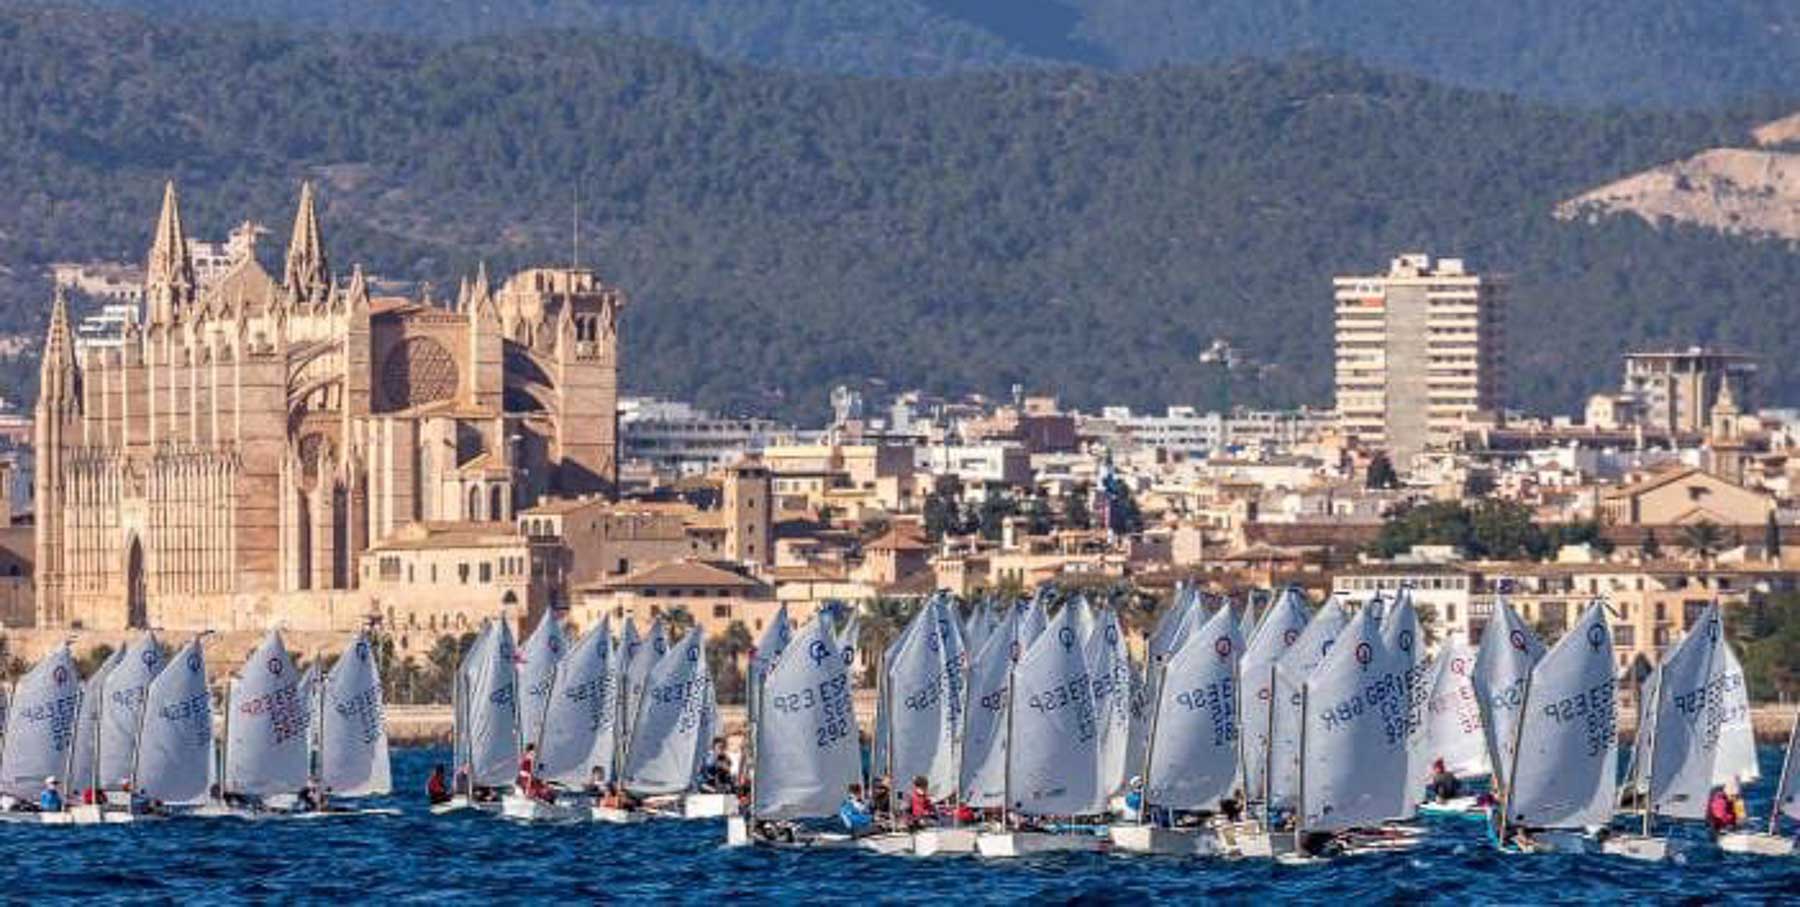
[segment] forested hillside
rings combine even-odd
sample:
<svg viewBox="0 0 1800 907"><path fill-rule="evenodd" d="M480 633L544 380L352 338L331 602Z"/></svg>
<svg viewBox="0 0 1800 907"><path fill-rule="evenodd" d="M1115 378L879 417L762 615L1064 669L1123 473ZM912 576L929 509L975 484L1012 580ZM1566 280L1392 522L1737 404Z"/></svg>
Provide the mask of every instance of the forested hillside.
<svg viewBox="0 0 1800 907"><path fill-rule="evenodd" d="M95 0L107 5L192 21L224 16L350 32L376 30L446 39L552 27L598 29L673 41L722 59L813 71L881 75L929 75L1038 62L1122 68L1283 58L1298 52L1322 52L1470 87L1583 104L1700 104L1793 90L1800 65L1800 3L1788 0L1127 0L484 0Z"/></svg>
<svg viewBox="0 0 1800 907"><path fill-rule="evenodd" d="M572 205L579 194L584 258L633 294L625 327L628 385L723 405L817 418L831 383L873 376L944 390L1002 390L1015 381L1080 403L1328 402L1332 274L1381 269L1395 252L1465 255L1475 267L1514 275L1513 361L1517 399L1535 407L1565 407L1617 378L1616 352L1643 343L1721 342L1762 351L1778 391L1800 392L1789 339L1800 329L1800 258L1789 247L1623 222L1566 225L1548 216L1553 202L1610 178L1739 137L1755 116L1558 111L1325 60L1130 73L1035 69L931 80L883 80L777 73L712 62L666 45L572 33L505 36L452 45L306 34L250 26L168 27L127 17L17 8L0 16L0 260L15 276L0 285L0 322L40 323L46 294L20 278L51 259L142 256L163 178L178 178L191 231L220 236L245 215L275 225L278 251L300 178L319 179L332 261L447 287L483 257L497 268L570 258ZM1266 367L1237 370L1229 384L1197 354L1220 336Z"/></svg>

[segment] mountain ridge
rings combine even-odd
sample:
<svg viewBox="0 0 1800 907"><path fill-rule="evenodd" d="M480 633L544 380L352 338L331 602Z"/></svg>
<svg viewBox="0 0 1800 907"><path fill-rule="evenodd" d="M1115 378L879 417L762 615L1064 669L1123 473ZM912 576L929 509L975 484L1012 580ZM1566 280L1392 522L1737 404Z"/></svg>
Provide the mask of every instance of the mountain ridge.
<svg viewBox="0 0 1800 907"><path fill-rule="evenodd" d="M192 231L217 236L246 216L284 229L300 178L318 177L330 260L446 287L485 259L493 271L569 260L571 212L579 190L584 260L632 294L623 329L627 386L725 408L816 420L831 384L875 379L949 392L1031 386L1083 406L1329 402L1332 275L1381 271L1401 251L1463 256L1480 271L1514 273L1514 401L1559 410L1617 382L1615 353L1634 344L1722 343L1765 353L1774 392L1800 390L1779 339L1800 328L1800 312L1782 304L1800 269L1787 248L1618 220L1568 225L1549 216L1556 202L1607 181L1732 140L1782 107L1723 114L1565 111L1325 59L1122 73L1039 69L917 80L810 76L723 63L655 42L554 31L443 44L378 37L332 37L261 26L160 26L132 16L17 7L0 12L0 184L22 188L0 212L0 258L16 267L0 284L0 328L39 330L48 290L23 276L55 259L141 258L163 178L178 178ZM1198 356L1219 337L1259 364L1228 373Z"/></svg>

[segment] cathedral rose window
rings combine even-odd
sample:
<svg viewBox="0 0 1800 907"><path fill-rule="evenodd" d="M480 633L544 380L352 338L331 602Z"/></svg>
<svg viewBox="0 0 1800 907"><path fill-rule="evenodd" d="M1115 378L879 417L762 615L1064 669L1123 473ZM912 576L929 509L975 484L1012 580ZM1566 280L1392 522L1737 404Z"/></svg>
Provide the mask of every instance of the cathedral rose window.
<svg viewBox="0 0 1800 907"><path fill-rule="evenodd" d="M405 340L391 351L383 364L381 379L384 394L392 404L408 408L454 397L458 386L458 374L456 362L448 350L436 340L426 337L413 337Z"/></svg>

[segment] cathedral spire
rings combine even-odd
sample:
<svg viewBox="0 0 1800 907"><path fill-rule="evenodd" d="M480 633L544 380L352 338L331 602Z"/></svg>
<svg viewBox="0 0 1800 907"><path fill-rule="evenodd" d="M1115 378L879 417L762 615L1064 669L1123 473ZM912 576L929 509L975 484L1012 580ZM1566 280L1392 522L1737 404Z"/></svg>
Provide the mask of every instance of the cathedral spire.
<svg viewBox="0 0 1800 907"><path fill-rule="evenodd" d="M162 206L154 232L145 272L145 295L151 321L159 323L171 321L175 311L192 299L196 282L180 212L178 196L173 180L166 182Z"/></svg>
<svg viewBox="0 0 1800 907"><path fill-rule="evenodd" d="M59 285L54 289L53 304L40 366L40 401L47 405L64 403L72 391L71 377L74 369L73 341L67 309L66 292L63 286Z"/></svg>
<svg viewBox="0 0 1800 907"><path fill-rule="evenodd" d="M498 318L498 312L495 306L489 275L483 260L478 264L478 270L471 288L471 312L478 316Z"/></svg>
<svg viewBox="0 0 1800 907"><path fill-rule="evenodd" d="M366 312L370 303L367 280L360 264L354 266L350 282L346 294L346 307L350 313Z"/></svg>
<svg viewBox="0 0 1800 907"><path fill-rule="evenodd" d="M317 216L313 189L310 181L303 182L286 261L284 281L291 299L318 302L328 298L332 283Z"/></svg>

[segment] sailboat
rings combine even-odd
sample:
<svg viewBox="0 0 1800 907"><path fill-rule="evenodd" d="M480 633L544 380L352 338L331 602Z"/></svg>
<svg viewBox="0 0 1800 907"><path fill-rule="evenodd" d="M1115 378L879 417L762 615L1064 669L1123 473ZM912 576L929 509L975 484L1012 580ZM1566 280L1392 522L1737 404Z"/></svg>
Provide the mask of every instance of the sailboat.
<svg viewBox="0 0 1800 907"><path fill-rule="evenodd" d="M314 709L301 690L302 676L276 630L269 632L244 664L238 677L227 685L223 744L218 781L220 801L212 812L243 817L271 808L290 808L310 781L310 726Z"/></svg>
<svg viewBox="0 0 1800 907"><path fill-rule="evenodd" d="M1156 810L1179 811L1213 810L1234 790L1242 762L1243 746L1239 716L1239 670L1246 648L1231 608L1222 606L1199 628L1184 635L1174 650L1162 653L1156 666L1158 698L1153 702L1142 767L1143 799L1136 824L1115 824L1109 831L1113 844L1123 850L1171 855L1205 855L1219 852L1218 836L1209 829L1177 830L1153 821Z"/></svg>
<svg viewBox="0 0 1800 907"><path fill-rule="evenodd" d="M1322 855L1307 843L1321 833L1335 835L1412 817L1416 803L1405 728L1411 708L1407 677L1414 671L1417 637L1406 639L1408 605L1403 599L1390 609L1371 604L1362 608L1336 636L1333 646L1302 681L1295 819L1296 854L1281 855L1284 861L1309 861ZM1381 836L1344 849L1349 852L1406 846L1416 839L1406 836Z"/></svg>
<svg viewBox="0 0 1800 907"><path fill-rule="evenodd" d="M134 736L129 777L132 806L130 815L157 814L173 809L204 806L210 795L215 769L212 699L208 683L202 639L196 637L165 662L145 688ZM111 680L117 681L123 668L115 670Z"/></svg>
<svg viewBox="0 0 1800 907"><path fill-rule="evenodd" d="M66 772L80 709L82 682L68 642L64 642L44 657L15 684L9 696L4 738L0 743L0 792L7 800L8 813L16 803L35 803L51 779ZM70 822L67 812L54 814L27 813L25 821Z"/></svg>
<svg viewBox="0 0 1800 907"><path fill-rule="evenodd" d="M1107 798L1098 774L1099 736L1092 681L1079 632L1079 609L1065 606L1013 666L1008 688L1004 784L1007 827L978 836L977 851L983 857L1016 857L1034 853L1102 849L1105 839L1083 832L1056 834L1013 827L1011 819L1021 823L1104 813Z"/></svg>
<svg viewBox="0 0 1800 907"><path fill-rule="evenodd" d="M1710 605L1664 658L1656 672L1645 711L1648 722L1639 729L1644 743L1633 787L1646 795L1639 797L1641 833L1609 836L1601 848L1605 853L1652 861L1666 859L1679 847L1675 839L1654 836L1655 818L1704 819L1709 794L1715 782L1726 738L1720 733L1740 709L1747 714L1743 675L1730 655L1717 602Z"/></svg>
<svg viewBox="0 0 1800 907"><path fill-rule="evenodd" d="M391 766L381 679L369 637L359 632L329 670L316 683L317 714L314 721L315 785L322 795L333 801L383 796L392 793ZM394 811L370 809L349 810L321 801L321 814L390 813Z"/></svg>
<svg viewBox="0 0 1800 907"><path fill-rule="evenodd" d="M548 781L543 760L543 729L552 700L555 679L567 646L564 630L552 613L546 612L519 649L517 661L517 683L519 736L522 747L534 756L533 777L538 782ZM539 798L533 791L519 789L516 784L502 796L501 813L505 818L528 821L568 821L585 816L585 810Z"/></svg>
<svg viewBox="0 0 1800 907"><path fill-rule="evenodd" d="M1508 788L1507 774L1513 762L1519 722L1522 718L1525 692L1532 670L1545 654L1544 644L1502 595L1496 599L1493 613L1482 634L1470 679L1480 713L1482 737L1492 771L1492 790L1502 792Z"/></svg>
<svg viewBox="0 0 1800 907"><path fill-rule="evenodd" d="M1147 709L1146 690L1131 659L1117 610L1108 608L1093 617L1093 626L1084 640L1085 658L1091 675L1097 726L1097 777L1102 793L1110 800L1123 794L1132 774L1142 767Z"/></svg>
<svg viewBox="0 0 1800 907"><path fill-rule="evenodd" d="M1617 789L1617 725L1613 641L1604 603L1595 600L1572 628L1533 665L1522 690L1513 735L1509 764L1505 766L1503 804L1497 836L1501 847L1537 851L1591 851L1592 840L1569 831L1609 824Z"/></svg>
<svg viewBox="0 0 1800 907"><path fill-rule="evenodd" d="M958 800L976 810L1001 809L1005 804L1005 778L1006 728L1010 711L1010 686L1012 666L1029 646L1024 607L1009 607L972 660L966 685L967 695L958 773Z"/></svg>
<svg viewBox="0 0 1800 907"><path fill-rule="evenodd" d="M1294 642L1272 666L1270 681L1271 696L1265 707L1268 712L1269 743L1263 775L1265 786L1262 799L1267 823L1273 824L1273 816L1291 814L1298 809L1301 762L1301 729L1304 705L1301 689L1313 670L1328 657L1338 637L1351 620L1350 613L1341 597L1332 597L1315 613ZM1382 605L1378 599L1369 603L1359 613L1380 611Z"/></svg>
<svg viewBox="0 0 1800 907"><path fill-rule="evenodd" d="M1455 638L1444 641L1432 661L1424 708L1422 733L1415 739L1414 761L1429 766L1441 760L1446 770L1459 778L1471 778L1492 774L1484 731L1480 703L1472 678L1477 655L1465 642ZM1486 812L1476 805L1475 797L1461 797L1444 803L1429 801L1418 806L1422 815L1463 816L1485 819Z"/></svg>
<svg viewBox="0 0 1800 907"><path fill-rule="evenodd" d="M74 738L69 749L67 768L61 776L66 782L69 804L66 808L74 824L94 824L104 821L104 802L98 767L97 752L101 726L100 717L104 700L102 693L106 677L121 661L125 654L122 649L110 654L82 684L77 720L73 730Z"/></svg>
<svg viewBox="0 0 1800 907"><path fill-rule="evenodd" d="M792 824L796 821L834 817L849 785L861 782L859 743L847 666L837 647L828 616L821 611L805 624L763 677L750 724L751 795L748 816L733 815L727 819L727 846L855 846L849 835L811 832Z"/></svg>
<svg viewBox="0 0 1800 907"><path fill-rule="evenodd" d="M520 752L517 692L518 683L511 631L505 619L488 619L460 663L456 676L453 734L454 757L457 767L457 794L449 801L431 806L434 815L472 809L496 812L500 809L499 790L515 782Z"/></svg>
<svg viewBox="0 0 1800 907"><path fill-rule="evenodd" d="M905 815L904 791L910 791L913 778L925 778L928 795L935 801L957 794L963 714L966 704L962 631L949 602L935 595L920 609L882 663L881 712L884 717L880 747L874 755L892 782L897 801L892 805L894 816ZM972 852L976 843L973 829L938 827L912 834L900 831L865 842L871 848L918 852L922 843L925 854Z"/></svg>
<svg viewBox="0 0 1800 907"><path fill-rule="evenodd" d="M1260 831L1247 824L1224 830L1238 853L1245 856L1270 856L1270 814L1268 808L1268 767L1273 756L1271 737L1275 707L1276 664L1301 637L1309 623L1310 613L1300 592L1290 587L1271 602L1251 635L1239 666L1238 705L1243 752L1240 768L1241 790L1247 797L1255 797L1263 803Z"/></svg>
<svg viewBox="0 0 1800 907"><path fill-rule="evenodd" d="M1778 776L1766 833L1732 832L1720 835L1718 841L1719 848L1725 852L1771 856L1791 856L1797 851L1794 837L1780 835L1780 820L1783 815L1800 822L1800 751L1800 712L1797 712L1786 746L1781 770Z"/></svg>
<svg viewBox="0 0 1800 907"><path fill-rule="evenodd" d="M664 653L645 675L645 685L620 773L620 783L627 792L638 797L661 798L675 806L677 816L685 813L681 800L694 791L701 757L710 738L716 708L714 682L706 654L704 632L696 626Z"/></svg>

